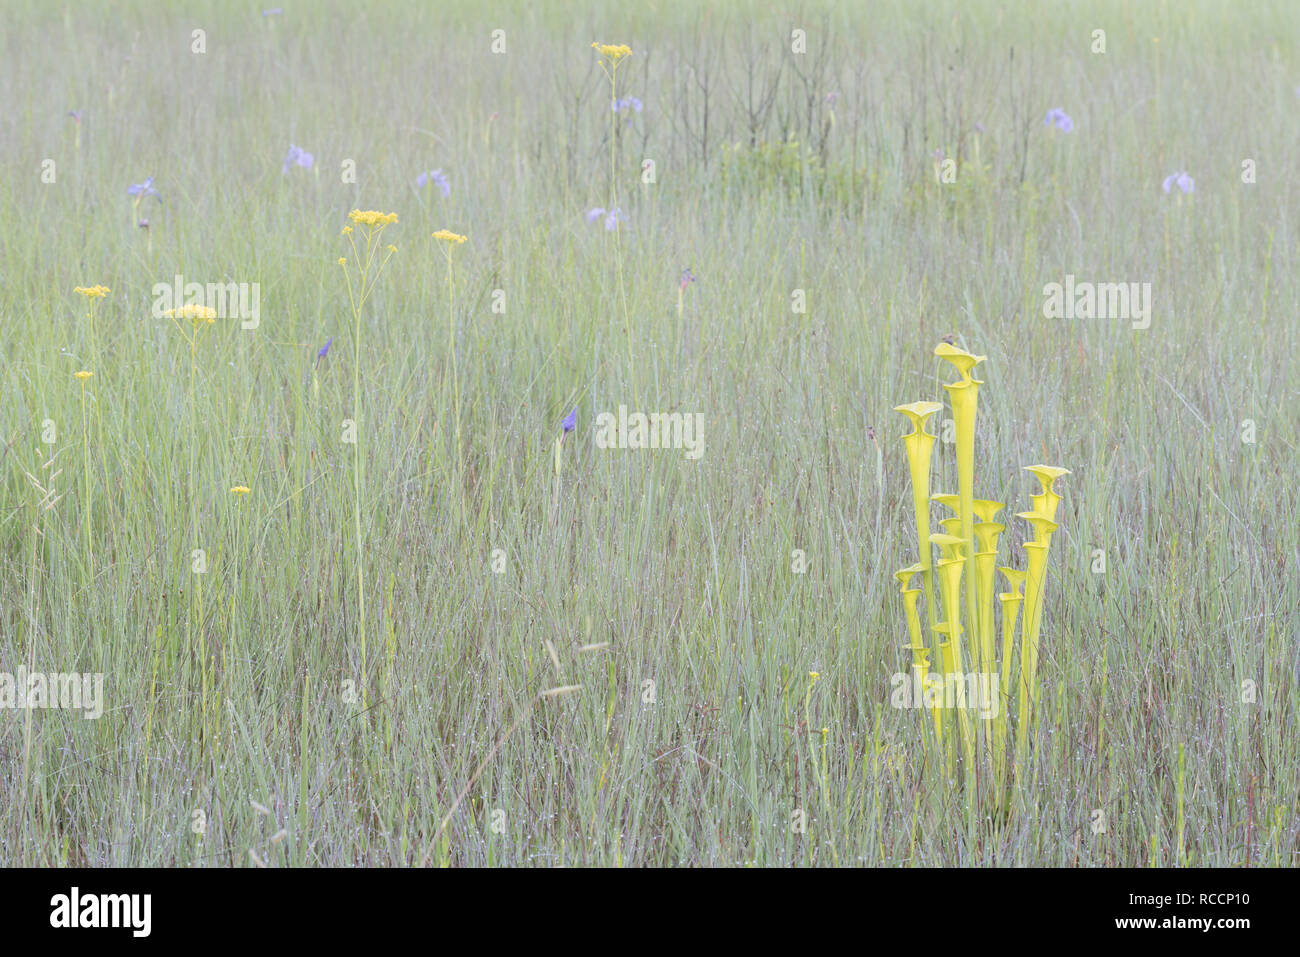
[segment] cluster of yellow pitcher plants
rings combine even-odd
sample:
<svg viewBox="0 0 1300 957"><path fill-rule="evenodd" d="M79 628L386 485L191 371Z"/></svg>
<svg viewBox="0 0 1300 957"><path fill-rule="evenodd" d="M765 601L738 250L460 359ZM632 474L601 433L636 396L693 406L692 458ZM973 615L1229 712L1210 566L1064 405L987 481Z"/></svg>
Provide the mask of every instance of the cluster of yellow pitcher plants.
<svg viewBox="0 0 1300 957"><path fill-rule="evenodd" d="M1007 778L1007 744L1012 662L1017 656L1018 716L1013 770L1018 780L1023 772L1037 697L1037 673L1048 556L1060 497L1053 484L1069 470L1044 464L1026 467L1039 481L1041 490L1031 497L1032 510L1016 514L1031 526L1034 538L1024 543L1025 569L997 565L1000 540L1007 527L996 520L1005 503L975 498L975 429L980 381L971 374L984 358L942 341L934 353L957 369L958 380L945 386L951 406L957 469L957 493L931 494L931 456L937 436L926 431L926 422L944 407L936 401L918 401L895 408L909 418L914 429L904 437L911 478L919 560L896 573L902 596L917 687L925 689L925 705L932 713L936 752L955 770L960 744L967 783L974 782L978 751L987 756L997 803L1002 804ZM992 707L974 711L965 698L972 678L999 697ZM942 531L931 531L930 514L932 501L954 513L941 521ZM918 607L923 597L930 641L927 645ZM996 572L1001 572L1009 590L995 594ZM1000 611L1000 637L995 630L995 599Z"/></svg>

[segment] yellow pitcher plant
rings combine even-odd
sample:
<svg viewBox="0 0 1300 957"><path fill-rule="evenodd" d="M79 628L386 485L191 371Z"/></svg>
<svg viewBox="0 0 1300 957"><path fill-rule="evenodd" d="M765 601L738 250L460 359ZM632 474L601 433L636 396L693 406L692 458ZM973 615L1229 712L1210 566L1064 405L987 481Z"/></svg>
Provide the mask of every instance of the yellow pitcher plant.
<svg viewBox="0 0 1300 957"><path fill-rule="evenodd" d="M917 604L922 593L921 589L910 587L913 577L922 571L922 566L918 563L895 572L895 578L900 582L900 592L903 597L910 641L906 648L912 652L914 669L920 689L924 689L930 669L929 658L930 650L924 643ZM936 706L931 707L935 728L936 742L942 742L941 710Z"/></svg>
<svg viewBox="0 0 1300 957"><path fill-rule="evenodd" d="M1006 772L1009 691L1014 661L1019 703L1016 727L1016 772L1019 779L1027 750L1037 696L1037 673L1049 550L1061 497L1053 485L1069 470L1040 464L1026 468L1038 479L1042 490L1031 496L1032 510L1018 514L1034 531L1025 545L1026 569L998 565L999 547L1008 526L997 520L1005 503L975 497L975 428L980 384L971 372L986 359L943 341L934 354L954 366L959 379L946 385L955 433L957 493L930 493L930 468L935 436L925 430L925 423L944 407L940 403L921 401L895 407L910 419L913 429L903 437L909 465L919 560L896 573L903 599L913 668L932 684L941 680L955 691L955 698L939 707L956 707L957 721L943 720L935 709L936 738L943 743L943 728L955 725L961 739L968 781L974 781L977 733L967 710L967 674L974 675L981 688L991 686L997 701L983 714L982 733L997 800L1001 803ZM919 604L923 604L935 642L933 660L922 638ZM931 532L930 503L947 507L953 514L939 522L942 532ZM1009 587L1005 592L995 590L999 571ZM911 587L918 572L921 587Z"/></svg>

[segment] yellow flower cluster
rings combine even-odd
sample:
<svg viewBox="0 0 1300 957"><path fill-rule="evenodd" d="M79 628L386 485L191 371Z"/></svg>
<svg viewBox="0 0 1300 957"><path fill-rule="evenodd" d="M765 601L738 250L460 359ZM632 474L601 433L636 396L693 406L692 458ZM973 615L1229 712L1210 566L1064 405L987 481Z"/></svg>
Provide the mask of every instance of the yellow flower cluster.
<svg viewBox="0 0 1300 957"><path fill-rule="evenodd" d="M396 213L384 213L372 210L364 211L355 208L348 216L353 223L369 227L383 226L397 222L398 217Z"/></svg>
<svg viewBox="0 0 1300 957"><path fill-rule="evenodd" d="M184 318L196 320L201 320L205 319L210 323L214 322L217 317L216 309L192 303L177 309L166 310L163 315L172 319Z"/></svg>
<svg viewBox="0 0 1300 957"><path fill-rule="evenodd" d="M240 485L242 486L235 486L230 489L230 493L238 495L247 495L252 491L249 487Z"/></svg>
<svg viewBox="0 0 1300 957"><path fill-rule="evenodd" d="M601 55L614 63L616 63L625 56L631 55L632 51L627 45L623 44L616 45L604 44L593 42L592 48L598 50Z"/></svg>
<svg viewBox="0 0 1300 957"><path fill-rule="evenodd" d="M107 294L111 291L108 287L99 285L88 287L75 287L74 292L88 298L105 298Z"/></svg>
<svg viewBox="0 0 1300 957"><path fill-rule="evenodd" d="M433 238L451 243L462 244L467 241L467 237L450 231L446 229L442 229L432 234Z"/></svg>
<svg viewBox="0 0 1300 957"><path fill-rule="evenodd" d="M78 379L84 382L93 376L92 372L86 370L82 370L73 374Z"/></svg>

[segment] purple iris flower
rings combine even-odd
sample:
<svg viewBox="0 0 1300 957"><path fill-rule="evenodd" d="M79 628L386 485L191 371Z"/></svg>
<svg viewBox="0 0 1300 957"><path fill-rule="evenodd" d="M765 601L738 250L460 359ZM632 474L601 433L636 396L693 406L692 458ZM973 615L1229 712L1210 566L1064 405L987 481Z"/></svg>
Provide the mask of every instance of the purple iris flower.
<svg viewBox="0 0 1300 957"><path fill-rule="evenodd" d="M573 431L576 427L576 417L577 411L576 407L562 420L562 429L565 434Z"/></svg>
<svg viewBox="0 0 1300 957"><path fill-rule="evenodd" d="M288 172L290 164L294 164L301 167L311 169L314 163L314 158L312 154L296 146L291 144L287 155L284 161L282 169L282 175Z"/></svg>
<svg viewBox="0 0 1300 957"><path fill-rule="evenodd" d="M451 192L451 188L447 178L441 169L435 169L430 171L421 173L416 179L416 185L418 190L423 190L429 182L433 182L442 194L443 198L448 198Z"/></svg>
<svg viewBox="0 0 1300 957"><path fill-rule="evenodd" d="M151 176L141 183L130 185L127 191L129 195L136 196L142 199L149 196L157 197L161 201L159 193L153 187L154 178Z"/></svg>
<svg viewBox="0 0 1300 957"><path fill-rule="evenodd" d="M332 341L332 335L318 352L316 366L318 367L321 361L327 357Z"/></svg>
<svg viewBox="0 0 1300 957"><path fill-rule="evenodd" d="M1175 186L1184 194L1188 194L1194 192L1194 179L1185 171L1177 171L1164 179L1162 186L1163 191L1167 194L1171 192L1171 188Z"/></svg>
<svg viewBox="0 0 1300 957"><path fill-rule="evenodd" d="M270 8L262 11L262 17L267 17L280 15L284 12L282 8L277 7L275 8Z"/></svg>
<svg viewBox="0 0 1300 957"><path fill-rule="evenodd" d="M606 231L615 231L618 227L619 222L627 220L622 213L620 208L615 208L607 213L605 217L604 223Z"/></svg>
<svg viewBox="0 0 1300 957"><path fill-rule="evenodd" d="M1045 117L1044 125L1050 125L1063 132L1068 133L1073 130L1073 121L1063 109L1059 108L1053 108L1048 111Z"/></svg>
<svg viewBox="0 0 1300 957"><path fill-rule="evenodd" d="M606 212L602 207L594 207L587 211L586 216L586 220L588 224L594 223L598 219L604 216Z"/></svg>

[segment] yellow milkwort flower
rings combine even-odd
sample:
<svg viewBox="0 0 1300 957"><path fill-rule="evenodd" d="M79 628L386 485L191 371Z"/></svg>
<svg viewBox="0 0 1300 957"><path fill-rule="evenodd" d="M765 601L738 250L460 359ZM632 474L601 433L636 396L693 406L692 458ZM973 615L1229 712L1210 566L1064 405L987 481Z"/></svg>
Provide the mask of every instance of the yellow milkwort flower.
<svg viewBox="0 0 1300 957"><path fill-rule="evenodd" d="M216 309L192 303L182 307L164 311L163 315L169 318L186 318L196 320L206 319L210 323L214 322L217 316Z"/></svg>
<svg viewBox="0 0 1300 957"><path fill-rule="evenodd" d="M397 247L393 244L389 244L387 248L388 252L393 253L397 252Z"/></svg>
<svg viewBox="0 0 1300 957"><path fill-rule="evenodd" d="M347 261L345 257L338 257L337 264L341 266L345 266Z"/></svg>
<svg viewBox="0 0 1300 957"><path fill-rule="evenodd" d="M108 287L101 285L96 285L89 287L75 287L74 292L88 298L105 298L107 294L111 291Z"/></svg>
<svg viewBox="0 0 1300 957"><path fill-rule="evenodd" d="M450 231L446 229L441 229L431 235L433 238L458 245L467 241L467 237Z"/></svg>
<svg viewBox="0 0 1300 957"><path fill-rule="evenodd" d="M248 486L235 486L230 489L230 493L242 496L250 494L251 490Z"/></svg>
<svg viewBox="0 0 1300 957"><path fill-rule="evenodd" d="M353 223L370 227L383 226L397 222L398 218L397 213L384 213L379 211L354 209L348 216Z"/></svg>
<svg viewBox="0 0 1300 957"><path fill-rule="evenodd" d="M372 210L364 211L355 208L348 216L353 223L370 227L383 226L397 222L398 218L397 213L384 213Z"/></svg>
<svg viewBox="0 0 1300 957"><path fill-rule="evenodd" d="M612 64L616 64L623 58L632 54L630 47L624 44L613 45L609 44L602 44L598 42L592 42L592 48L597 50L601 56L609 60Z"/></svg>
<svg viewBox="0 0 1300 957"><path fill-rule="evenodd" d="M341 234L346 236L350 234L354 231L351 226L346 226L341 229Z"/></svg>
<svg viewBox="0 0 1300 957"><path fill-rule="evenodd" d="M92 372L86 370L82 370L73 374L78 379L84 382L93 376Z"/></svg>
<svg viewBox="0 0 1300 957"><path fill-rule="evenodd" d="M820 678L820 672L814 671L810 671L809 676L814 682Z"/></svg>

